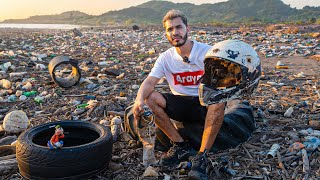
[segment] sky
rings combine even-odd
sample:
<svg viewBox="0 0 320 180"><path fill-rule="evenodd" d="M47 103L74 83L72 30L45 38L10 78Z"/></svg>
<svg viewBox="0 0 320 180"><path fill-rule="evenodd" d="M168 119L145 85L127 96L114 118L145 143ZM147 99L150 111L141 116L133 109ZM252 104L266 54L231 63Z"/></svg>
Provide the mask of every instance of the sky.
<svg viewBox="0 0 320 180"><path fill-rule="evenodd" d="M7 19L18 19L27 18L31 16L38 15L46 15L59 14L63 12L69 11L76 10L92 15L99 15L112 10L118 10L141 4L150 0L0 0L0 21ZM295 7L299 9L307 5L312 6L320 6L320 0L281 0L286 4L290 4L291 7ZM205 3L211 3L211 4L219 2L228 1L226 0L167 0L176 3L181 3L185 2L192 3L197 5Z"/></svg>

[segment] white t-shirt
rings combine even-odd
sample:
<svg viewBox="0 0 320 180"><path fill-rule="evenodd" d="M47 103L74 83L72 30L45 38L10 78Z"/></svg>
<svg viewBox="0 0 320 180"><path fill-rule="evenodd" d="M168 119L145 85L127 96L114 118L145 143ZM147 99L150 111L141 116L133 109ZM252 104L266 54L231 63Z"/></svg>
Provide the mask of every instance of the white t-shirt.
<svg viewBox="0 0 320 180"><path fill-rule="evenodd" d="M190 63L183 62L183 58L178 54L175 47L173 47L162 53L160 55L156 61L154 66L151 71L149 75L160 79L165 76L169 84L170 89L173 94L176 95L194 96L198 96L198 89L199 85L198 81L204 73L204 59L207 52L212 46L192 40L194 42L189 58Z"/></svg>

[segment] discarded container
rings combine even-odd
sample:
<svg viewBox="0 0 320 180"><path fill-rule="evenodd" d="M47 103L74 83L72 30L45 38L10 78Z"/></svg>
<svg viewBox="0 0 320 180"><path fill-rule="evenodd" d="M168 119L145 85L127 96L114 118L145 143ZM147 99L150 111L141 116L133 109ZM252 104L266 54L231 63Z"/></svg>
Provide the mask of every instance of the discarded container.
<svg viewBox="0 0 320 180"><path fill-rule="evenodd" d="M32 84L29 82L27 82L23 87L22 85L22 90L27 90L27 91L32 89Z"/></svg>
<svg viewBox="0 0 320 180"><path fill-rule="evenodd" d="M307 140L303 143L305 145L305 149L309 152L312 152L320 146L320 139L316 137L312 136L308 136L304 138Z"/></svg>
<svg viewBox="0 0 320 180"><path fill-rule="evenodd" d="M293 107L290 107L289 110L288 108L284 114L285 117L291 117L291 116L293 112Z"/></svg>
<svg viewBox="0 0 320 180"><path fill-rule="evenodd" d="M87 95L86 94L85 99L94 99L97 98L93 95Z"/></svg>
<svg viewBox="0 0 320 180"><path fill-rule="evenodd" d="M38 96L34 98L34 101L38 103L43 103L44 102L44 98L39 96Z"/></svg>
<svg viewBox="0 0 320 180"><path fill-rule="evenodd" d="M192 166L192 162L184 161L183 162L179 162L181 163L177 166L177 168L182 169L190 169Z"/></svg>
<svg viewBox="0 0 320 180"><path fill-rule="evenodd" d="M23 92L22 94L26 96L27 97L29 97L33 95L37 94L37 91L30 91L28 92Z"/></svg>
<svg viewBox="0 0 320 180"><path fill-rule="evenodd" d="M28 98L24 95L21 95L19 98L20 101L24 101Z"/></svg>
<svg viewBox="0 0 320 180"><path fill-rule="evenodd" d="M11 62L7 62L5 63L0 65L0 69L4 70L2 71L6 71L12 66Z"/></svg>
<svg viewBox="0 0 320 180"><path fill-rule="evenodd" d="M79 108L84 108L88 106L90 104L85 103L87 104L80 104L75 107Z"/></svg>
<svg viewBox="0 0 320 180"><path fill-rule="evenodd" d="M3 88L8 89L11 87L11 82L10 81L6 79L2 79L2 83L1 81Z"/></svg>
<svg viewBox="0 0 320 180"><path fill-rule="evenodd" d="M36 69L42 70L46 68L46 66L42 64L36 64Z"/></svg>
<svg viewBox="0 0 320 180"><path fill-rule="evenodd" d="M288 66L284 65L281 61L278 61L276 65L276 69L288 69Z"/></svg>
<svg viewBox="0 0 320 180"><path fill-rule="evenodd" d="M270 149L268 153L267 152L267 157L270 158L274 158L275 157L277 153L280 148L280 145L278 144L273 144Z"/></svg>
<svg viewBox="0 0 320 180"><path fill-rule="evenodd" d="M152 110L146 105L144 105L143 108L144 111L140 121L140 127L138 124L139 130L139 137L142 142L143 146L143 165L146 167L156 162L156 159L154 154L155 138L155 129L156 129L155 125L154 116Z"/></svg>
<svg viewBox="0 0 320 180"><path fill-rule="evenodd" d="M14 95L10 95L8 98L8 102L16 102L17 97Z"/></svg>
<svg viewBox="0 0 320 180"><path fill-rule="evenodd" d="M121 132L121 125L122 121L120 116L115 116L117 117L112 118L111 123L111 131L113 138L113 142L117 141L118 137Z"/></svg>
<svg viewBox="0 0 320 180"><path fill-rule="evenodd" d="M54 82L61 87L65 88L69 88L78 84L80 80L81 76L80 70L78 66L78 62L77 61L66 56L57 56L51 60L48 66L49 72ZM69 75L69 76L65 78L63 77L57 77L56 72L55 72L58 67L67 64L68 66L68 64L72 66L72 71Z"/></svg>
<svg viewBox="0 0 320 180"><path fill-rule="evenodd" d="M12 73L9 73L10 78L11 77L23 76L28 73L26 72L16 72Z"/></svg>
<svg viewBox="0 0 320 180"><path fill-rule="evenodd" d="M100 61L102 62L98 62L98 65L102 66L110 64L106 61Z"/></svg>
<svg viewBox="0 0 320 180"><path fill-rule="evenodd" d="M15 94L18 98L19 97L21 96L23 92L19 90L17 90Z"/></svg>

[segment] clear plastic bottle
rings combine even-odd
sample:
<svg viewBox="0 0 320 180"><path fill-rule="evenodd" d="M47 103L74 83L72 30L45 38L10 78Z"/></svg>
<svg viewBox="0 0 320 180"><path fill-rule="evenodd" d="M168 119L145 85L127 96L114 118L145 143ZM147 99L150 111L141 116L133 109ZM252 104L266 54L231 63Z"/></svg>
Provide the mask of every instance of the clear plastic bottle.
<svg viewBox="0 0 320 180"><path fill-rule="evenodd" d="M120 116L114 116L116 117L112 118L111 123L111 131L113 138L113 142L117 141L118 137L121 132L121 125L122 121Z"/></svg>
<svg viewBox="0 0 320 180"><path fill-rule="evenodd" d="M140 119L139 126L138 124L139 129L138 131L139 137L143 145L143 165L146 167L156 162L156 159L154 153L155 140L156 136L155 131L156 131L155 120L154 115L150 108L146 105L144 105L143 110L144 108L144 112Z"/></svg>

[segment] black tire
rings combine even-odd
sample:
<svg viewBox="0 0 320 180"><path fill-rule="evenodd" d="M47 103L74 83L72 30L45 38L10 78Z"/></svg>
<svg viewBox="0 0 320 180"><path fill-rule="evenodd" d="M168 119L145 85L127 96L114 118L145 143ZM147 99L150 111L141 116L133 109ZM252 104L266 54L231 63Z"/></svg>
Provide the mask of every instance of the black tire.
<svg viewBox="0 0 320 180"><path fill-rule="evenodd" d="M88 177L97 173L104 169L108 164L112 156L112 135L109 129L101 125L88 122L78 121L58 121L37 126L26 131L19 136L16 148L16 153L19 170L22 176L29 179L76 179ZM60 125L65 130L64 146L59 149L50 150L47 146L47 142L54 133L54 128L49 128L56 125Z"/></svg>
<svg viewBox="0 0 320 180"><path fill-rule="evenodd" d="M243 102L225 112L224 120L213 146L210 151L215 152L217 151L235 147L241 143L245 142L251 136L252 132L256 129L255 125L255 121L252 108L247 102ZM204 124L198 123L186 123L183 128L178 129L178 131L182 137L189 141L195 149L199 149L201 145L202 136L203 132ZM172 145L169 138L158 128L156 131L157 140L156 143L156 149L164 151L168 150ZM131 135L137 139L136 131L134 128L133 123L134 119L132 111L132 105L125 110L125 128Z"/></svg>

